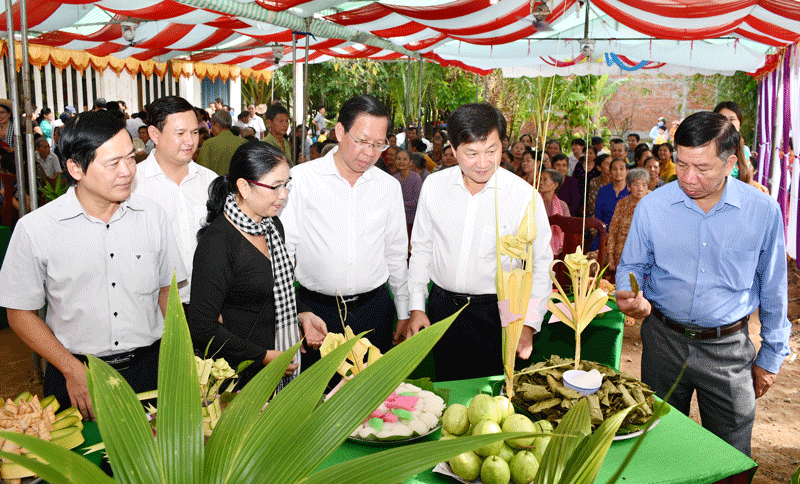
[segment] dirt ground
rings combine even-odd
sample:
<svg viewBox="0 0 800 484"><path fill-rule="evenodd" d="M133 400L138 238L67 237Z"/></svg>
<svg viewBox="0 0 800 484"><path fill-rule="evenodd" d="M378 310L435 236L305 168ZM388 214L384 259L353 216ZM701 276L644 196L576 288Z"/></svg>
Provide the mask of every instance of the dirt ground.
<svg viewBox="0 0 800 484"><path fill-rule="evenodd" d="M800 466L800 383L800 357L792 363L786 361L782 367L775 384L768 393L757 401L757 410L752 442L753 458L759 465L753 484L788 484L792 473ZM35 381L30 351L9 328L0 330L0 397L4 400L8 397L13 397L26 390L42 395L41 384ZM789 320L793 322L790 344L794 353L800 353L800 272L792 260L789 269ZM622 356L622 370L636 377L640 377L641 340L638 326L626 327ZM757 347L760 343L758 318L755 314L750 321L749 330ZM700 423L696 402L692 408L692 418Z"/></svg>
<svg viewBox="0 0 800 484"><path fill-rule="evenodd" d="M793 362L785 361L773 386L764 396L757 400L756 420L754 426L752 444L752 457L759 465L752 484L788 484L792 474L800 465L800 356ZM789 320L793 323L790 343L793 353L800 353L800 271L792 260L789 265ZM640 378L641 348L640 326L626 327L623 344L621 370ZM750 318L749 332L757 348L760 344L760 324L756 314ZM700 419L696 401L692 405L690 417L699 423Z"/></svg>

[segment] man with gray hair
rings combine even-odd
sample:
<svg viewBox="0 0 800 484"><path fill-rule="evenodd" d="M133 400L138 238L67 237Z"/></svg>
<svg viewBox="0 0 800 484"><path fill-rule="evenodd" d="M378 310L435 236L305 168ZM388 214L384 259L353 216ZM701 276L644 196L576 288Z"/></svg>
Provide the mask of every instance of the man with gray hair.
<svg viewBox="0 0 800 484"><path fill-rule="evenodd" d="M617 302L623 313L636 319L646 318L642 325L642 378L662 399L678 377L683 366L687 367L668 403L688 415L692 396L696 392L703 426L749 456L757 399L769 390L789 349L788 344L791 328L788 318L787 266L782 213L775 199L730 176L740 142L738 130L723 115L700 111L686 118L675 131L677 183L667 184L643 198L635 210L617 273ZM748 322L754 310L759 310L761 344L758 352L749 337ZM641 291L632 292L629 273L633 273L641 285Z"/></svg>
<svg viewBox="0 0 800 484"><path fill-rule="evenodd" d="M231 132L232 119L229 113L223 110L217 110L211 117L211 132L213 137L205 141L200 150L197 161L198 164L210 169L220 176L228 173L231 159L237 148L246 142L244 138L236 136Z"/></svg>

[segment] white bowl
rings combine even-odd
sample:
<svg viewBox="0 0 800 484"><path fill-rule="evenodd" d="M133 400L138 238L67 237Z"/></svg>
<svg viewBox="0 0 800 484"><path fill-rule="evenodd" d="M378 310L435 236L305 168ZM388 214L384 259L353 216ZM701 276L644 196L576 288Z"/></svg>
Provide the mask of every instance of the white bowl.
<svg viewBox="0 0 800 484"><path fill-rule="evenodd" d="M594 369L589 372L581 370L569 370L563 373L563 382L566 387L576 391L583 395L591 395L598 391L602 385L603 376L598 370Z"/></svg>

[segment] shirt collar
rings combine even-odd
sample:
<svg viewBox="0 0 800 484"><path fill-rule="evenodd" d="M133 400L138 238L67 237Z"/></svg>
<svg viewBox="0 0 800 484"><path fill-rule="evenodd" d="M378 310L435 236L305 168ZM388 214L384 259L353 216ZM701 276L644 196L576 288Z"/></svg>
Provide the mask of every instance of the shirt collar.
<svg viewBox="0 0 800 484"><path fill-rule="evenodd" d="M166 175L161 167L158 163L155 157L155 149L150 152L150 153L145 160L137 165L137 170L141 170L141 175L145 178L149 178L161 175L166 177ZM188 165L188 172L183 181L189 180L195 177L198 172L197 165L194 161L190 161Z"/></svg>
<svg viewBox="0 0 800 484"><path fill-rule="evenodd" d="M93 221L97 219L88 215L78 199L76 193L75 186L70 186L65 194L58 198L58 203L53 203L57 208L55 215L59 221L71 219L83 215L89 220ZM119 209L115 212L110 221L114 221L123 215L125 211L129 209L139 211L144 209L139 199L132 195L121 203Z"/></svg>
<svg viewBox="0 0 800 484"><path fill-rule="evenodd" d="M452 184L457 185L468 191L468 190L464 181L464 176L459 165L452 166L451 180ZM477 195L484 192L488 188L501 188L495 181L499 173L505 168L498 167L487 182L483 189L476 194ZM506 175L499 175L502 179ZM502 184L503 180L497 180Z"/></svg>
<svg viewBox="0 0 800 484"><path fill-rule="evenodd" d="M337 176L344 181L344 178L339 171L335 163L334 157L334 153L338 152L339 148L337 145L323 157L319 159L320 161L317 166L317 169L320 174ZM370 181L374 178L375 174L374 170L380 170L373 165L359 177L359 181L362 180L365 182Z"/></svg>
<svg viewBox="0 0 800 484"><path fill-rule="evenodd" d="M742 207L740 188L735 178L728 176L726 180L726 184L720 199L711 211L720 210L725 204L738 208ZM675 181L667 184L661 188L671 188L671 195L668 200L672 204L682 202L688 207L698 207L696 202L687 195L680 187L679 183L676 179Z"/></svg>

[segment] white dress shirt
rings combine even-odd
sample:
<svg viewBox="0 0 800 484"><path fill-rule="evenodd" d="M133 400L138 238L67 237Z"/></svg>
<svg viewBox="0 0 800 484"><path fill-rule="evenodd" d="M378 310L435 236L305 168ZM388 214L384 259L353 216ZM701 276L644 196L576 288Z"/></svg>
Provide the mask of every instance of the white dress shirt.
<svg viewBox="0 0 800 484"><path fill-rule="evenodd" d="M170 285L174 271L179 282L185 280L185 271L164 211L151 201L134 194L121 204L108 223L87 214L75 195L75 187L70 187L66 194L23 217L15 227L0 274L0 306L22 310L39 310L47 302L45 322L62 345L72 353L105 356L148 346L162 336L164 319L158 305L159 289Z"/></svg>
<svg viewBox="0 0 800 484"><path fill-rule="evenodd" d="M179 185L167 177L156 160L154 149L145 160L138 164L132 188L133 192L152 200L164 209L176 240L185 267L188 283L179 288L182 303L189 303L192 266L195 249L197 245L197 232L205 221L207 214L208 187L217 176L216 173L191 161L188 166L188 174Z"/></svg>
<svg viewBox="0 0 800 484"><path fill-rule="evenodd" d="M292 188L279 217L285 228L287 249L296 259L296 279L303 287L322 294L348 296L373 290L388 280L393 295L398 318L408 319L408 290L406 286L408 243L404 204L400 184L394 177L373 166L360 176L354 186L342 177L335 165L333 155L339 148L335 148L324 157L291 168Z"/></svg>
<svg viewBox="0 0 800 484"><path fill-rule="evenodd" d="M456 166L429 175L422 186L411 238L412 251L409 268L410 309L425 311L429 280L447 291L465 294L496 294L495 278L497 270L495 208L495 189L499 190L497 197L500 235L515 234L533 194L533 188L521 178L500 167L481 191L473 196L466 188L461 170ZM536 194L535 218L537 230L533 251L533 287L529 304L533 309L527 313L533 317L524 323L539 331L546 309L546 301L552 290L548 267L554 258L550 246L551 231L544 205L540 196ZM512 268L510 258L503 256L502 261L505 271ZM520 262L515 260L513 267L521 267Z"/></svg>
<svg viewBox="0 0 800 484"><path fill-rule="evenodd" d="M266 133L266 129L265 124L263 120L260 116L256 115L256 116L250 118L246 126L252 127L256 132L256 136L262 135Z"/></svg>

